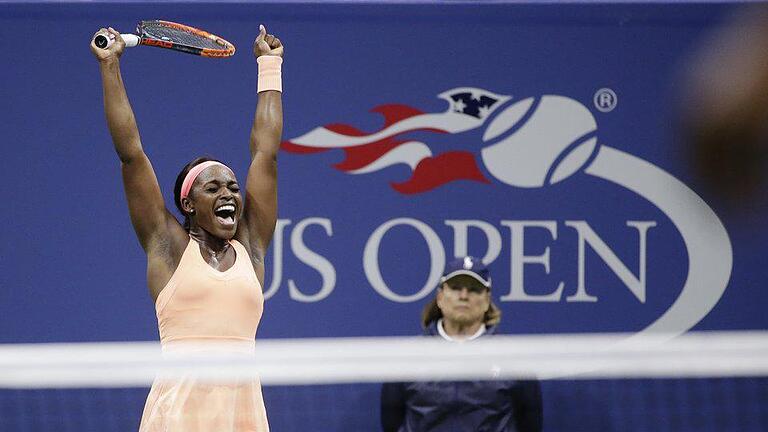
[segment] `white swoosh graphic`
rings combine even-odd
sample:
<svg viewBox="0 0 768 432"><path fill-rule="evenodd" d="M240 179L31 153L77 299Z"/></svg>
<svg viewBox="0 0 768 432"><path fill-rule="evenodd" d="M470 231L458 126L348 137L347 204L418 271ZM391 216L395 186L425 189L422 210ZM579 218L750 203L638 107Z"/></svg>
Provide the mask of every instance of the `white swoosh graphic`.
<svg viewBox="0 0 768 432"><path fill-rule="evenodd" d="M651 202L670 218L682 237L689 255L688 274L681 293L670 308L652 324L625 341L629 342L648 335L662 335L668 340L687 331L704 318L720 299L729 282L733 263L732 245L724 226L712 209L690 188L667 172L635 156L607 146L602 146L592 164L585 169L586 173L612 182L631 190Z"/></svg>
<svg viewBox="0 0 768 432"><path fill-rule="evenodd" d="M385 138L409 131L429 128L440 129L452 134L462 132L482 126L483 120L466 115L453 112L446 112L438 114L422 114L398 122L374 134L356 137L339 134L323 127L318 127L305 134L289 140L293 143L309 147L324 148L344 148L364 145L378 141Z"/></svg>
<svg viewBox="0 0 768 432"><path fill-rule="evenodd" d="M364 174L374 172L396 164L407 164L414 171L419 162L425 158L432 156L431 151L427 145L423 143L415 141L411 141L400 145L386 153L381 157L370 164L356 170L347 172L350 174Z"/></svg>

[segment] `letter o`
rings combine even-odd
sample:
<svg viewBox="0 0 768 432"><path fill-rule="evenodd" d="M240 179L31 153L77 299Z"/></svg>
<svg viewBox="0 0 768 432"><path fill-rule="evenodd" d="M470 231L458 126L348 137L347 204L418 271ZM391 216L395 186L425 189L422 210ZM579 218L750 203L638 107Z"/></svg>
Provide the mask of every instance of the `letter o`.
<svg viewBox="0 0 768 432"><path fill-rule="evenodd" d="M397 218L380 225L371 235L367 242L364 250L363 263L366 276L372 287L385 298L394 302L407 303L419 300L427 296L436 288L445 265L445 252L441 240L430 226L416 219L408 218ZM430 254L430 272L426 283L417 293L410 295L399 295L388 288L381 274L378 258L380 245L384 235L392 228L399 225L406 225L415 228L427 242Z"/></svg>

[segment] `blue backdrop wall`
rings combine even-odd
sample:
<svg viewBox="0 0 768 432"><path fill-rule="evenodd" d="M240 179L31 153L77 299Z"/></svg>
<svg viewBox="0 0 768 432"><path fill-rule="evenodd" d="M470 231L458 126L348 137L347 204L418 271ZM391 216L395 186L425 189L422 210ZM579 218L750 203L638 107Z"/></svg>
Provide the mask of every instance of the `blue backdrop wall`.
<svg viewBox="0 0 768 432"><path fill-rule="evenodd" d="M130 226L117 161L105 124L97 63L87 48L91 35L103 25L129 32L140 19L162 18L205 28L232 41L239 50L232 59L212 60L147 48L128 49L121 60L123 74L145 145L171 209L173 180L183 164L200 155L212 155L231 165L243 181L248 161L248 137L256 99L256 66L249 48L262 22L285 43L284 83L285 139L279 162L279 224L268 261L265 313L259 329L259 338L408 335L419 333L419 312L432 295L445 260L468 252L487 259L492 271L494 300L504 313L500 333L641 332L768 328L762 284L768 272L761 248L768 240L764 203L733 211L701 187L688 166L685 146L676 138L675 119L680 106L681 68L733 7L726 4L528 3L504 2L334 3L129 2L0 4L1 90L4 186L1 191L0 343L157 340L156 320L145 282L145 258ZM328 422L322 430L375 430L378 394L374 385L345 388L343 404L357 406L336 412L318 408ZM273 389L276 406L293 399ZM304 395L312 402L329 395L318 390ZM559 396L544 392L551 409ZM275 431L302 426L274 423Z"/></svg>

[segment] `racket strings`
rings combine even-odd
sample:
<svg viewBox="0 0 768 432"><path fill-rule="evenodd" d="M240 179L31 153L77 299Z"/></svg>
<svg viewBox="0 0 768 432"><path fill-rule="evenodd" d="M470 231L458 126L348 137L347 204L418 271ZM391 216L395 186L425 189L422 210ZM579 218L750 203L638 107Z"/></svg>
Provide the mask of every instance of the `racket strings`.
<svg viewBox="0 0 768 432"><path fill-rule="evenodd" d="M160 24L145 24L144 31L147 35L160 40L170 41L174 43L202 49L211 49L220 50L226 47L210 38L185 30L177 28L165 26Z"/></svg>

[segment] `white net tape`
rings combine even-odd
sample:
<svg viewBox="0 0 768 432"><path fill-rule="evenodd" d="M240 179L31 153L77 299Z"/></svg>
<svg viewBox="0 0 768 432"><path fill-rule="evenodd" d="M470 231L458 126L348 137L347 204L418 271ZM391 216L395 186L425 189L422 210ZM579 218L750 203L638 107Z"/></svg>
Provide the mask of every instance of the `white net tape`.
<svg viewBox="0 0 768 432"><path fill-rule="evenodd" d="M252 355L197 354L193 356L163 356L159 342L0 345L0 388L134 387L149 386L158 375L171 378L194 373L197 378L219 381L259 376L264 385L354 383L395 381L527 378L527 377L581 379L623 377L630 378L767 376L768 372L768 332L757 331L691 333L671 339L663 335L640 338L622 334L601 334L522 336L494 336L466 343L448 343L439 338L413 337L259 340ZM212 352L212 344L205 344L205 351Z"/></svg>

